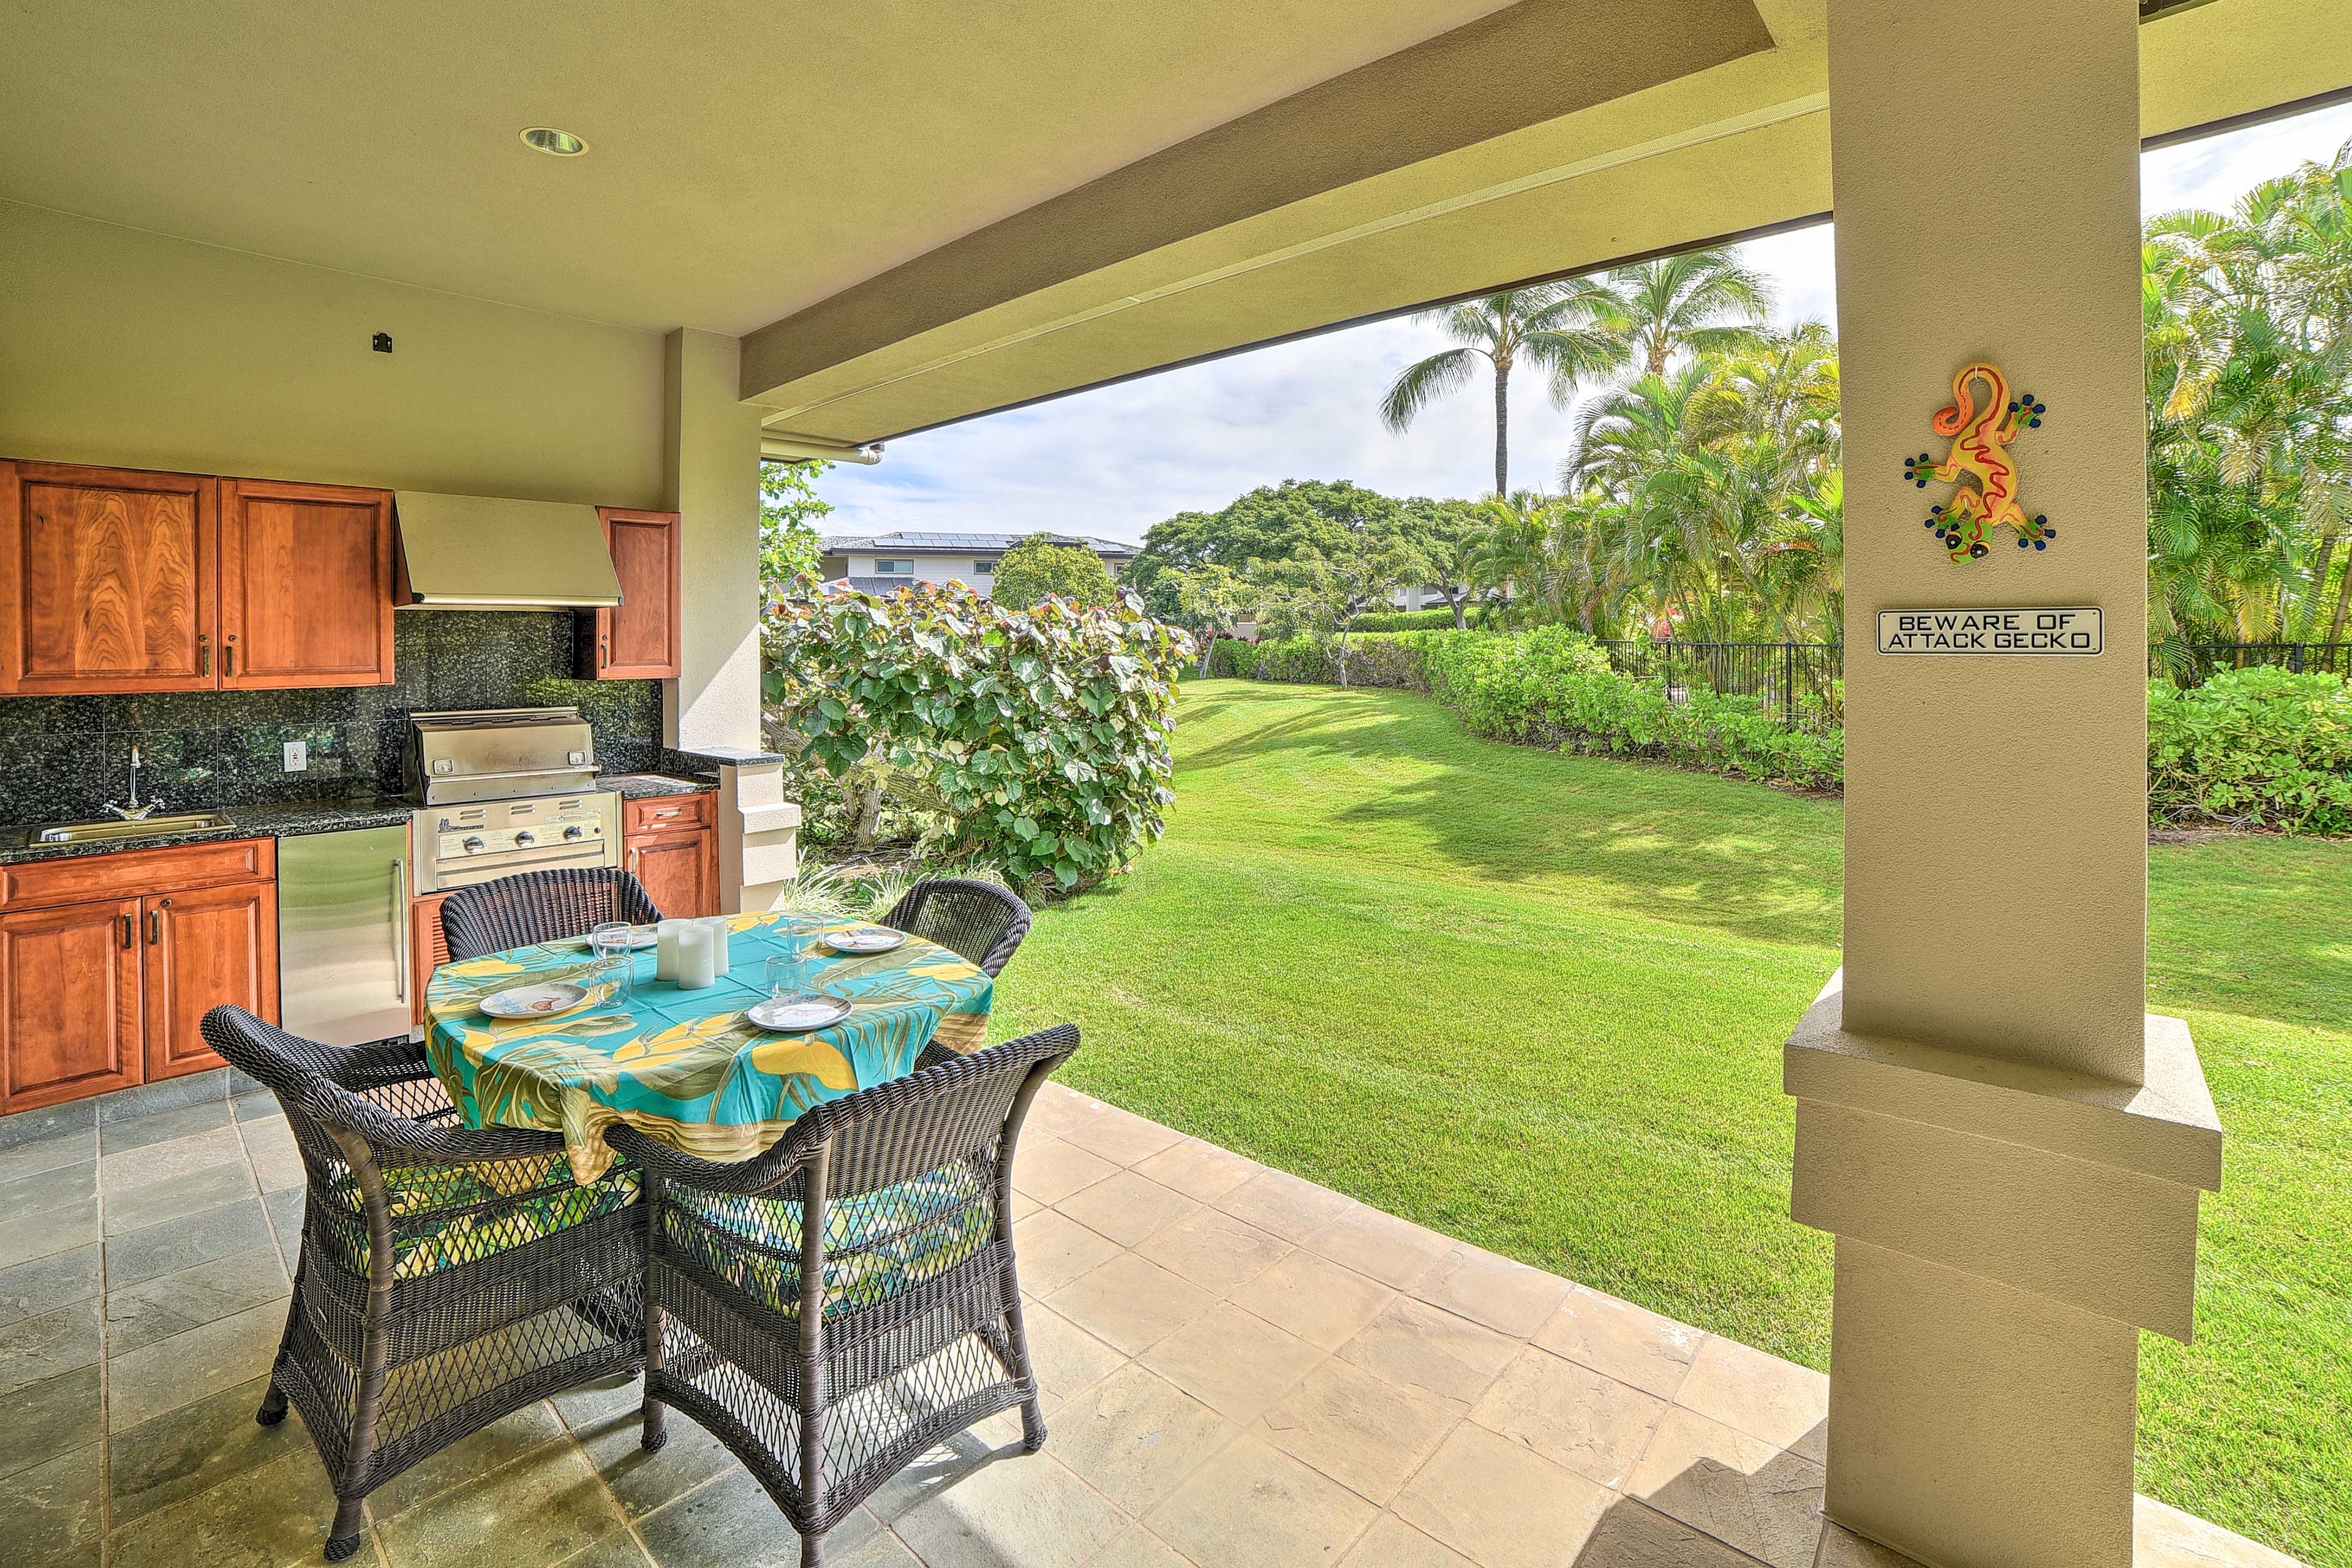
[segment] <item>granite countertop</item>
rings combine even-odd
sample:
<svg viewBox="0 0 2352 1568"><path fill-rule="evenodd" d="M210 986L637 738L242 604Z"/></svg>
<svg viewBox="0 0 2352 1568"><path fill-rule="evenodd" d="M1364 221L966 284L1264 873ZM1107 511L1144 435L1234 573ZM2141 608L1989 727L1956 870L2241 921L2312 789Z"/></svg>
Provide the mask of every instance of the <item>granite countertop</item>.
<svg viewBox="0 0 2352 1568"><path fill-rule="evenodd" d="M404 798L394 795L364 797L331 803L217 807L229 823L224 827L60 844L32 843L42 824L0 827L0 866L173 846L258 837L285 838L328 832L405 826L414 807ZM677 777L646 773L601 777L595 787L621 795L625 799L713 792L719 787L717 776Z"/></svg>
<svg viewBox="0 0 2352 1568"><path fill-rule="evenodd" d="M42 825L0 828L0 865L254 837L281 838L326 832L404 826L409 819L411 806L399 797L370 797L341 802L293 805L229 806L217 808L229 823L223 827L62 844L40 844L30 841Z"/></svg>
<svg viewBox="0 0 2352 1568"><path fill-rule="evenodd" d="M632 773L602 776L597 781L598 789L618 794L625 799L716 792L719 784L715 773L688 778L656 773Z"/></svg>

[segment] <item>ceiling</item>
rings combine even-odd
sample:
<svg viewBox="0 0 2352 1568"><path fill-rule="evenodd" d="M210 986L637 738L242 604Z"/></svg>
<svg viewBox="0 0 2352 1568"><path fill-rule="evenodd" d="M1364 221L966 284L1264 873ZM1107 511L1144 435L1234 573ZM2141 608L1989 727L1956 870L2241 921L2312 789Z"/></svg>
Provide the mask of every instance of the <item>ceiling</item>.
<svg viewBox="0 0 2352 1568"><path fill-rule="evenodd" d="M915 0L509 6L447 0L289 14L277 0L87 0L12 9L0 58L0 198L378 279L654 331L685 324L745 339L742 390L775 429L822 443L863 442L1421 301L1825 213L1830 205L1823 0L1005 0L978 6ZM2352 86L2352 39L2336 0L2211 0L2158 13L2142 27L2145 132L2159 133ZM588 155L558 160L522 146L527 125L554 125L586 138Z"/></svg>
<svg viewBox="0 0 2352 1568"><path fill-rule="evenodd" d="M0 58L0 197L215 244L619 325L744 333L953 238L1286 95L1498 8L1496 0L994 0L984 5L923 0L698 0L688 5L583 0L557 6L441 0L290 9L280 0L77 0L73 5L9 5ZM566 160L527 149L518 133L541 124L584 136L590 153Z"/></svg>

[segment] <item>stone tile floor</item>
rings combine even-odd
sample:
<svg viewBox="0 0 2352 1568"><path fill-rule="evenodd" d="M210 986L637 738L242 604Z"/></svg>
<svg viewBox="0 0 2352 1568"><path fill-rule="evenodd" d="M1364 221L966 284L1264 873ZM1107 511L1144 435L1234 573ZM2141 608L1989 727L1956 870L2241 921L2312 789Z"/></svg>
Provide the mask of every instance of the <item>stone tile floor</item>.
<svg viewBox="0 0 2352 1568"><path fill-rule="evenodd" d="M1019 1257L1052 1435L1044 1454L1022 1458L1009 1415L927 1456L830 1538L841 1568L1899 1568L1906 1561L1820 1521L1827 1382L1822 1375L1448 1238L1055 1086L1039 1100L1017 1167ZM316 1562L332 1507L299 1416L272 1430L253 1423L281 1326L302 1201L300 1167L277 1106L212 1074L0 1121L0 1559L21 1564L272 1564ZM682 1415L659 1456L639 1449L635 1383L587 1387L520 1413L395 1479L373 1497L362 1566L795 1564L798 1542L740 1465ZM2279 1568L2290 1560L2143 1498L2138 1519L2141 1568Z"/></svg>

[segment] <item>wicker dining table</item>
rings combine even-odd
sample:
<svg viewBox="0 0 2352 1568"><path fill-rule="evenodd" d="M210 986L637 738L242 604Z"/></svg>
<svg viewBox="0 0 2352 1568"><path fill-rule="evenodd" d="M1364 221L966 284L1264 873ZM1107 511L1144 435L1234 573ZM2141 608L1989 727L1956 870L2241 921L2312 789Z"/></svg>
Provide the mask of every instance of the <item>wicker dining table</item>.
<svg viewBox="0 0 2352 1568"><path fill-rule="evenodd" d="M634 953L626 986L600 971L584 938L561 940L442 965L426 989L426 1058L467 1125L546 1129L562 1134L575 1182L595 1183L613 1163L605 1131L619 1122L702 1159L743 1160L768 1148L810 1107L908 1074L928 1043L963 1054L981 1047L993 991L991 977L952 952L914 936L887 953L846 954L825 944L825 935L861 923L769 913L729 917L730 973L696 991L655 979L655 952ZM840 1023L807 1033L773 1033L750 1021L746 1010L768 994L767 959L799 949L795 985L841 997L852 1009ZM512 986L567 981L588 987L588 1000L564 1015L493 1020L479 1010L484 998Z"/></svg>

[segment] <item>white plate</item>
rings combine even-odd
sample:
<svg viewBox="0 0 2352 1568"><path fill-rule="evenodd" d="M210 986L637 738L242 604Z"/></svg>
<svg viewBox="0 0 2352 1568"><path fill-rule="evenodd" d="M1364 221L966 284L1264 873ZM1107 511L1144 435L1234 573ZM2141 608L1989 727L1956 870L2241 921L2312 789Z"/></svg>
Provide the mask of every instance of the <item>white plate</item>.
<svg viewBox="0 0 2352 1568"><path fill-rule="evenodd" d="M827 933L823 940L836 952L859 954L870 954L890 952L907 942L907 934L889 928L869 925Z"/></svg>
<svg viewBox="0 0 2352 1568"><path fill-rule="evenodd" d="M627 944L629 951L644 951L656 947L659 933L654 927L632 927ZM571 940L571 944L583 949L593 949L593 943L590 937L583 936Z"/></svg>
<svg viewBox="0 0 2352 1568"><path fill-rule="evenodd" d="M762 1028L784 1032L803 1032L827 1027L849 1016L852 1005L842 998L813 993L801 993L782 998L771 998L752 1006L746 1015L752 1023Z"/></svg>
<svg viewBox="0 0 2352 1568"><path fill-rule="evenodd" d="M520 1018L563 1014L586 1003L590 994L585 987L568 983L550 983L506 989L484 998L478 1006L484 1015L497 1018Z"/></svg>

